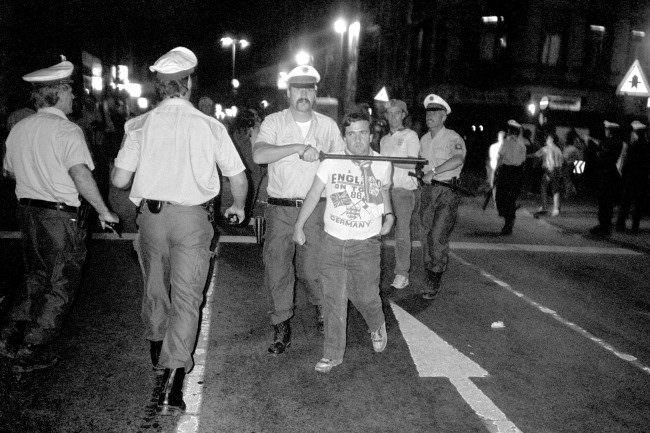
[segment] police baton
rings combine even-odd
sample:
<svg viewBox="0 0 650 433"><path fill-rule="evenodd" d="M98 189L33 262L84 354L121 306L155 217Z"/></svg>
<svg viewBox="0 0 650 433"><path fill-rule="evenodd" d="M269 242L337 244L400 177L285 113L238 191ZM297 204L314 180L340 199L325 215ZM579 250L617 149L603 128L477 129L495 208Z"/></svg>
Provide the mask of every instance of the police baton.
<svg viewBox="0 0 650 433"><path fill-rule="evenodd" d="M470 197L474 197L475 195L474 193L458 185L451 183L436 180L432 179L429 185L439 185L447 187L454 191L458 192L462 194ZM419 183L425 184L423 180L424 175L421 171L419 172L408 172L408 175L416 178L421 182Z"/></svg>
<svg viewBox="0 0 650 433"><path fill-rule="evenodd" d="M351 160L374 161L383 161L407 164L418 164L425 165L429 162L424 158L405 157L394 157L379 155L361 155L339 154L330 154L321 152L319 154L319 160L332 159Z"/></svg>

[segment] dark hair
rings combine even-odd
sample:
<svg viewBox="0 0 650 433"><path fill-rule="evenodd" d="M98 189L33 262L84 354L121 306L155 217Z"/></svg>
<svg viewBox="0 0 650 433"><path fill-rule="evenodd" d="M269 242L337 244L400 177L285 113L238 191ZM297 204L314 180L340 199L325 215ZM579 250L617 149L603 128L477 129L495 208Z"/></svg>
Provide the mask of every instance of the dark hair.
<svg viewBox="0 0 650 433"><path fill-rule="evenodd" d="M367 121L370 125L370 117L369 113L365 110L361 109L356 109L352 111L347 113L346 113L342 121L341 125L342 133L345 134L345 129L351 124L358 121Z"/></svg>
<svg viewBox="0 0 650 433"><path fill-rule="evenodd" d="M59 100L59 96L60 84L54 84L56 85L51 85L35 87L32 91L31 95L31 99L36 109L47 107L52 107L56 105Z"/></svg>
<svg viewBox="0 0 650 433"><path fill-rule="evenodd" d="M189 91L189 76L178 79L166 81L162 81L156 76L155 84L156 92L160 99L179 97L185 96Z"/></svg>

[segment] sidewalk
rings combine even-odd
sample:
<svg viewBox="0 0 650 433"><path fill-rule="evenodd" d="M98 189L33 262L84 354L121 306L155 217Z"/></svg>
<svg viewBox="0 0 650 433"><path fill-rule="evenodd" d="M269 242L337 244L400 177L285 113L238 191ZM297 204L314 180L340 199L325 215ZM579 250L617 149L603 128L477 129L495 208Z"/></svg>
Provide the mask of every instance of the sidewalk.
<svg viewBox="0 0 650 433"><path fill-rule="evenodd" d="M620 233L613 230L610 236L601 238L589 235L589 230L598 224L597 213L598 209L595 200L578 197L570 197L561 201L561 211L559 216L551 218L550 213L537 219L542 224L547 224L567 234L579 234L594 240L600 240L624 247L641 251L650 254L650 218L646 215L641 221L639 234L633 234L628 232ZM529 194L518 199L520 207L519 211L531 217L538 209L540 205L539 195ZM613 225L617 214L617 209L614 210ZM627 226L629 230L631 224L628 218Z"/></svg>

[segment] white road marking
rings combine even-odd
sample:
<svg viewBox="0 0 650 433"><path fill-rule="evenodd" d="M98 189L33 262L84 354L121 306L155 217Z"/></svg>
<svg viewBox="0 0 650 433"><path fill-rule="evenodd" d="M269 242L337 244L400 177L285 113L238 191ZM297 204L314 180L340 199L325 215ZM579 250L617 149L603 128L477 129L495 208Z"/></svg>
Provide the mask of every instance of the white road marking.
<svg viewBox="0 0 650 433"><path fill-rule="evenodd" d="M550 316L555 320L586 338L592 341L604 349L644 372L650 375L650 367L643 364L634 356L620 351L607 342L595 336L578 325L562 317L555 311L529 298L524 294L514 289L507 283L500 280L478 266L465 260L454 253L450 254L458 261L466 266L476 270L485 277L537 309L541 312Z"/></svg>
<svg viewBox="0 0 650 433"><path fill-rule="evenodd" d="M391 301L391 306L420 377L447 377L462 397L480 418L491 433L522 433L506 416L469 378L474 377L486 377L489 373L468 357L464 355L411 315Z"/></svg>
<svg viewBox="0 0 650 433"><path fill-rule="evenodd" d="M184 385L183 394L186 405L186 411L178 420L176 428L176 433L197 433L200 421L200 413L202 401L203 383L210 331L212 301L217 272L217 263L215 258L215 262L210 284L207 292L205 305L203 309L202 318L198 340L194 355L195 365L191 373L187 375Z"/></svg>
<svg viewBox="0 0 650 433"><path fill-rule="evenodd" d="M525 244L495 243L454 242L450 242L450 248L457 250L481 250L504 251L517 251L532 252L555 253L592 254L633 255L643 255L643 253L625 248L611 247L598 247L588 246L584 247L553 245Z"/></svg>

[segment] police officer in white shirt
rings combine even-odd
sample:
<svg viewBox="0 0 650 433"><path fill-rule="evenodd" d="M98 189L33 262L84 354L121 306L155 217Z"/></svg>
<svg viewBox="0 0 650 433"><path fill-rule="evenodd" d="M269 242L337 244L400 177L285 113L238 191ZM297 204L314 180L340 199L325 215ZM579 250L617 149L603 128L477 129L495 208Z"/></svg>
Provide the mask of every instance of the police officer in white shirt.
<svg viewBox="0 0 650 433"><path fill-rule="evenodd" d="M182 412L185 408L182 394L183 378L194 366L192 355L198 329L199 311L207 278L211 253L209 248L214 231L208 217L207 205L220 191L219 168L230 181L234 204L225 211L225 216L235 215L239 221L243 220L247 185L243 164L225 128L220 122L196 109L189 101L194 84L192 74L197 64L197 57L188 48L178 47L160 57L149 70L156 73L156 89L165 98L156 108L126 123L124 141L111 175L112 185L124 189L133 182L129 197L140 209L137 222L139 228L145 287L142 309L154 367L164 369L163 388L158 400L158 409L163 414Z"/></svg>
<svg viewBox="0 0 650 433"><path fill-rule="evenodd" d="M423 299L432 300L439 290L442 274L447 268L450 237L456 222L458 207L461 199L458 192L445 184L456 182L460 175L464 163L466 152L465 142L456 132L445 127L446 118L452 112L449 104L438 95L430 94L423 100L426 111L426 123L429 130L420 140L420 156L428 160L428 164L423 169L420 216L423 229L423 249L424 263L428 278L428 286L422 293ZM432 184L432 180L438 181Z"/></svg>
<svg viewBox="0 0 650 433"><path fill-rule="evenodd" d="M25 264L25 283L10 316L10 321L2 330L0 341L0 353L11 354L16 342L24 346L20 353L26 357L27 368L48 364L46 360L36 358L50 357L44 349L58 333L65 315L73 302L75 293L81 281L81 274L86 255L86 229L78 216L81 195L95 208L102 224L119 222L119 217L108 209L101 196L91 172L94 165L81 128L66 118L72 111L73 94L70 84L74 65L64 59L59 64L24 75L23 79L33 85L32 96L38 112L22 120L15 125L7 139L7 150L4 161L4 173L15 178ZM26 326L21 337L20 323Z"/></svg>

